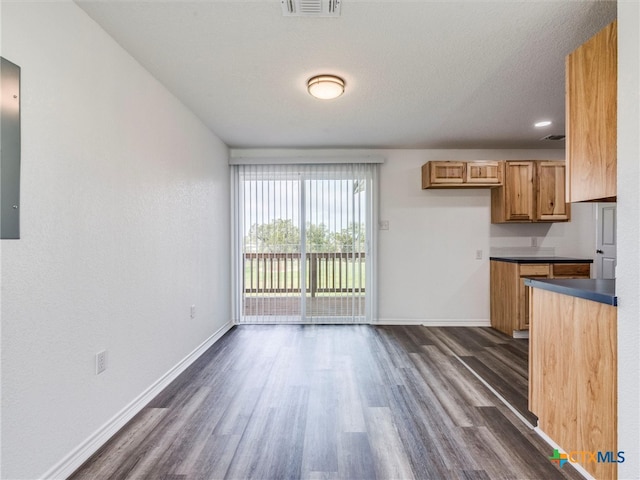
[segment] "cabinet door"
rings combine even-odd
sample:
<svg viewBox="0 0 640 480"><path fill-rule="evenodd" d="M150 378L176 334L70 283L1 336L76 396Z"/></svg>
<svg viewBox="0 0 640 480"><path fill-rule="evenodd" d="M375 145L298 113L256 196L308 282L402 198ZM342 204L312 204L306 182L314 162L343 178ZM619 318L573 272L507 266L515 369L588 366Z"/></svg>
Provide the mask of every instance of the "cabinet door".
<svg viewBox="0 0 640 480"><path fill-rule="evenodd" d="M534 191L533 187L534 169L534 161L528 161L518 162L516 161L510 161L505 163L504 181L505 221L534 221Z"/></svg>
<svg viewBox="0 0 640 480"><path fill-rule="evenodd" d="M582 263L578 264L552 264L552 274L553 278L560 278L558 279L567 278L590 278L590 268L591 268L589 263Z"/></svg>
<svg viewBox="0 0 640 480"><path fill-rule="evenodd" d="M550 264L521 264L519 270L520 279L519 280L519 309L518 313L519 327L522 330L529 329L530 319L530 312L529 308L530 298L530 289L524 283L524 278L549 278L551 275L551 268Z"/></svg>
<svg viewBox="0 0 640 480"><path fill-rule="evenodd" d="M464 169L465 165L464 162L431 162L430 181L434 184L440 184L463 183L464 179Z"/></svg>
<svg viewBox="0 0 640 480"><path fill-rule="evenodd" d="M617 135L617 23L613 22L568 56L566 60L566 146L568 171L567 198L569 202L611 199L617 195L616 180L617 151L616 147Z"/></svg>
<svg viewBox="0 0 640 480"><path fill-rule="evenodd" d="M536 163L537 167L537 198L536 221L561 221L569 219L569 206L565 201L565 162L560 162L541 161Z"/></svg>
<svg viewBox="0 0 640 480"><path fill-rule="evenodd" d="M465 169L465 162L435 161L431 161L423 166L422 173L422 188L428 188L435 185L450 185L452 186L464 183Z"/></svg>
<svg viewBox="0 0 640 480"><path fill-rule="evenodd" d="M518 264L514 263L490 260L490 318L492 327L510 336L513 335L514 330L519 330L519 319L518 321L520 299L519 294L519 279Z"/></svg>
<svg viewBox="0 0 640 480"><path fill-rule="evenodd" d="M497 161L493 162L488 162L475 161L471 162L467 162L465 179L466 183L473 184L481 184L486 185L493 184L500 185L502 182L502 163Z"/></svg>

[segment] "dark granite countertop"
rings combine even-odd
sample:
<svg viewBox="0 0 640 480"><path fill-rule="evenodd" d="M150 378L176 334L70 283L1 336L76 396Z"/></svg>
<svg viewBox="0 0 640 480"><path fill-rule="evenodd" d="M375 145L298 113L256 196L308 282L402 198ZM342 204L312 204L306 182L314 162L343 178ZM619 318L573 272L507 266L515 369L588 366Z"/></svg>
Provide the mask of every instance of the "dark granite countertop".
<svg viewBox="0 0 640 480"><path fill-rule="evenodd" d="M495 257L491 256L490 260L514 263L539 264L554 263L593 263L593 259L578 258L549 256L539 257L511 256L497 256Z"/></svg>
<svg viewBox="0 0 640 480"><path fill-rule="evenodd" d="M617 298L615 295L615 280L591 279L541 279L525 278L524 283L528 286L566 295L585 299L614 306L617 306Z"/></svg>

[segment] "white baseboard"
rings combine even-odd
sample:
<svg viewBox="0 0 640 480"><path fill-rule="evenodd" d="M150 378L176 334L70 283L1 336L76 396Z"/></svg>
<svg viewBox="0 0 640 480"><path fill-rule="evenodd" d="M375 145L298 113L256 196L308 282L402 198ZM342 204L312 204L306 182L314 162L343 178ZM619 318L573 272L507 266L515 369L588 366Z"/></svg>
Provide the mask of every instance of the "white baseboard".
<svg viewBox="0 0 640 480"><path fill-rule="evenodd" d="M43 475L39 478L46 479L66 479L88 459L154 398L228 331L233 327L233 322L228 322L220 328L199 346L173 367L107 422Z"/></svg>
<svg viewBox="0 0 640 480"><path fill-rule="evenodd" d="M420 325L430 327L490 327L490 319L403 319L381 318L372 324L377 325Z"/></svg>

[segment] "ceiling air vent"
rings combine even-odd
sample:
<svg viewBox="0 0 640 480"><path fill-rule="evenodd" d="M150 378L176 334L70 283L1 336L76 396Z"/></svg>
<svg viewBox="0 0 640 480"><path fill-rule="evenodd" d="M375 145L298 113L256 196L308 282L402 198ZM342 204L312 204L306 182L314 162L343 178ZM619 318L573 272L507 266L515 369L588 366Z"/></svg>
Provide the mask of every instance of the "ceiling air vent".
<svg viewBox="0 0 640 480"><path fill-rule="evenodd" d="M296 16L319 17L335 17L340 16L340 10L341 0L281 0L283 16Z"/></svg>
<svg viewBox="0 0 640 480"><path fill-rule="evenodd" d="M540 140L557 141L563 140L565 139L565 135L549 135L544 137Z"/></svg>

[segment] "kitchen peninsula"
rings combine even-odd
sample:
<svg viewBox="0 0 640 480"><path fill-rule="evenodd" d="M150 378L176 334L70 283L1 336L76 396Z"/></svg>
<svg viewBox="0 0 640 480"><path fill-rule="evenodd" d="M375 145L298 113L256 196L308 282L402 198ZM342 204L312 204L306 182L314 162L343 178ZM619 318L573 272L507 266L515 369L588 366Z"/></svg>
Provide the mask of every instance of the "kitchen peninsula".
<svg viewBox="0 0 640 480"><path fill-rule="evenodd" d="M617 478L617 303L614 280L582 279L525 279L524 283L529 290L530 327L529 348L529 410L538 417L538 430L566 452L589 473L600 480ZM599 461L594 461L595 452L601 452ZM577 455L586 452L593 455Z"/></svg>
<svg viewBox="0 0 640 480"><path fill-rule="evenodd" d="M580 279L568 280L530 278L523 280L529 296L529 409L538 417L538 431L567 453L567 460L580 466L596 479L617 479L618 462L624 461L624 452L618 452L617 423L618 374L617 361L617 298L615 294L615 280ZM570 54L566 60L566 150L567 202L615 201L617 196L617 23L613 22Z"/></svg>

